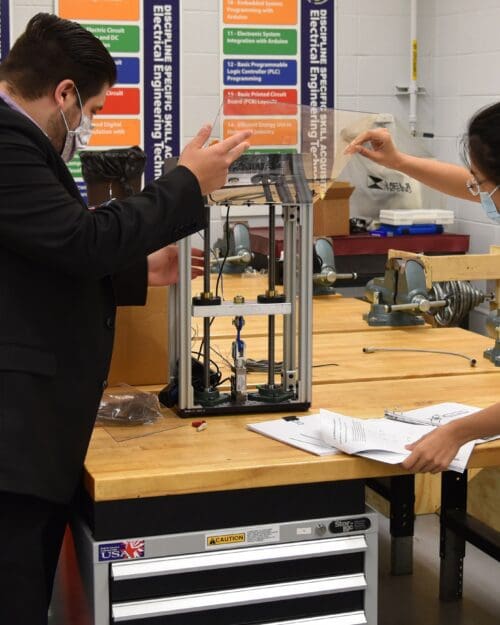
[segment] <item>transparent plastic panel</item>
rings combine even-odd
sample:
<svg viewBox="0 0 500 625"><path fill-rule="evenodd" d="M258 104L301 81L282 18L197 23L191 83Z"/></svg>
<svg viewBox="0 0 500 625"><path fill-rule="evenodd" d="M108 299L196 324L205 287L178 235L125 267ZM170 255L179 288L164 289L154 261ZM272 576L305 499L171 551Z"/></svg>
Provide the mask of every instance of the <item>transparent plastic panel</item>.
<svg viewBox="0 0 500 625"><path fill-rule="evenodd" d="M339 179L351 182L349 162L365 158L359 155L348 155L344 154L346 146L361 133L373 128L385 127L389 129L398 148L402 151L416 156L427 157L431 156L424 139L414 136L390 114L355 111L307 106L266 99L257 88L252 96L236 94L233 99L221 102L212 126L212 135L206 145L225 139L239 131L249 129L253 131L250 149L231 165L225 187L211 194L209 200L214 204L236 205L253 204L267 204L294 205L313 202L316 198L323 198L333 182ZM165 173L177 165L177 157L166 160L164 168Z"/></svg>
<svg viewBox="0 0 500 625"><path fill-rule="evenodd" d="M234 102L223 102L213 126L213 135L224 139L243 129L251 129L253 134L250 140L251 148L231 166L227 182L224 188L212 194L211 199L214 203L237 204L251 203L292 205L310 203L313 197L324 195L351 157L343 152L354 136L375 126L378 115L330 108L320 108L260 100L250 103L246 108L248 115L231 116ZM264 111L265 115L251 114Z"/></svg>
<svg viewBox="0 0 500 625"><path fill-rule="evenodd" d="M104 424L104 422L97 424L97 427L102 427L116 443L138 439L187 426L190 424L178 420L178 416L166 414L160 417L156 422L150 424L134 425Z"/></svg>

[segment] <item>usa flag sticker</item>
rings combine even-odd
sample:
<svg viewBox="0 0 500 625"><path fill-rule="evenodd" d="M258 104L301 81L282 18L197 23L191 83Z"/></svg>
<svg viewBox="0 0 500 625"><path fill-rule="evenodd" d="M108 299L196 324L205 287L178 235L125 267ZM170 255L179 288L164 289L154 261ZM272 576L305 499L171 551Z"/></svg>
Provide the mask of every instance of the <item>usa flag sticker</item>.
<svg viewBox="0 0 500 625"><path fill-rule="evenodd" d="M123 541L111 543L107 543L99 545L99 562L126 559L130 559L143 558L145 555L145 543L144 539L137 540Z"/></svg>

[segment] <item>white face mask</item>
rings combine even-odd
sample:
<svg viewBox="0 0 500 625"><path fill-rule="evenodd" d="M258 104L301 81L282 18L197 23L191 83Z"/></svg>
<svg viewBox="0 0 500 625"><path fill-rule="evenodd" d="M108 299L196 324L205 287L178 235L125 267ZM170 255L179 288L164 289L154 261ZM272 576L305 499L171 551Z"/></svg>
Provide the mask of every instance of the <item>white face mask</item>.
<svg viewBox="0 0 500 625"><path fill-rule="evenodd" d="M79 125L73 130L70 129L65 116L62 110L60 111L67 131L64 145L60 154L62 159L67 163L71 161L77 151L80 150L85 149L90 140L93 128L91 120L83 111L82 102L78 90L75 84L75 89L79 101L81 112L81 117Z"/></svg>

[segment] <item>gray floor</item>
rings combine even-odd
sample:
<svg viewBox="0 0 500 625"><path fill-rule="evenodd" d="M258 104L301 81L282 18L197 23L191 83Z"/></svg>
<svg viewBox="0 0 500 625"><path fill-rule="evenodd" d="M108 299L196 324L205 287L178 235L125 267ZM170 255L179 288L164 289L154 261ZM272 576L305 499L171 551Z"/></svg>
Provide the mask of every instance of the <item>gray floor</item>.
<svg viewBox="0 0 500 625"><path fill-rule="evenodd" d="M484 554L471 545L467 544L464 565L464 589L462 602L442 602L438 599L439 573L439 519L437 515L417 516L414 543L414 575L397 577L390 576L390 539L388 518L380 517L379 550L379 625L500 625L500 564Z"/></svg>
<svg viewBox="0 0 500 625"><path fill-rule="evenodd" d="M435 515L417 516L414 543L414 573L410 576L395 577L390 575L390 539L388 518L380 516L379 551L379 625L500 625L500 564L482 553L471 545L467 545L464 569L464 593L462 601L450 603L440 602L438 598L439 566L439 518ZM76 620L66 617L49 618L49 625L82 625L80 619Z"/></svg>

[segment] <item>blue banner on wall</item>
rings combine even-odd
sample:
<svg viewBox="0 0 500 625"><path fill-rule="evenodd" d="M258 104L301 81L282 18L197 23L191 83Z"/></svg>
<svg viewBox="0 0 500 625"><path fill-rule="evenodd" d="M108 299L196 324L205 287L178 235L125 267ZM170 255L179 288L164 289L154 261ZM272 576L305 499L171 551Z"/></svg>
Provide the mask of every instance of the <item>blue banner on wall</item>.
<svg viewBox="0 0 500 625"><path fill-rule="evenodd" d="M0 60L4 58L7 54L9 50L10 44L10 30L9 7L9 0L0 0Z"/></svg>
<svg viewBox="0 0 500 625"><path fill-rule="evenodd" d="M147 182L162 175L164 159L179 155L180 145L180 0L144 0L143 28L144 64L144 148L147 155L145 178Z"/></svg>
<svg viewBox="0 0 500 625"><path fill-rule="evenodd" d="M316 108L332 108L334 104L334 43L333 39L334 27L334 0L302 0L301 33L301 103Z"/></svg>
<svg viewBox="0 0 500 625"><path fill-rule="evenodd" d="M297 81L297 62L290 60L256 59L226 59L223 64L224 80L224 85L230 85L241 86L248 85L252 86L283 85L296 85Z"/></svg>
<svg viewBox="0 0 500 625"><path fill-rule="evenodd" d="M335 130L333 126L334 116L329 113L334 104L334 44L333 40L334 28L334 0L302 0L301 29L301 103L309 108L302 125L302 151L312 155L312 166L314 178L322 183L325 190L328 185L334 162L336 148L334 144Z"/></svg>

